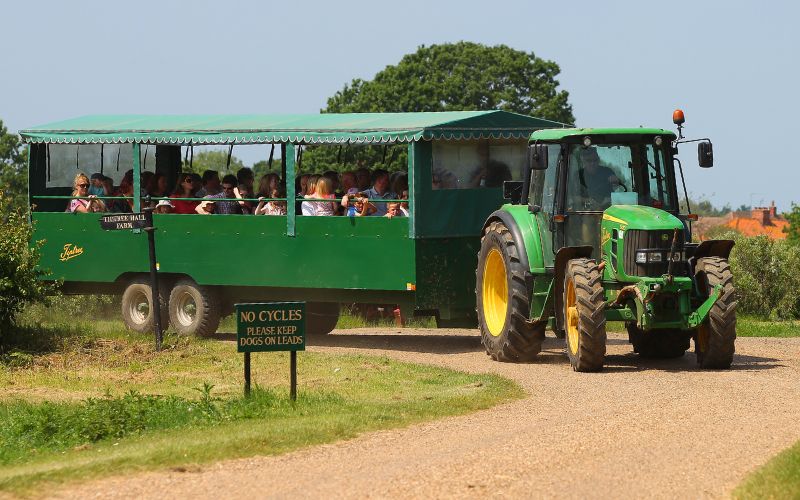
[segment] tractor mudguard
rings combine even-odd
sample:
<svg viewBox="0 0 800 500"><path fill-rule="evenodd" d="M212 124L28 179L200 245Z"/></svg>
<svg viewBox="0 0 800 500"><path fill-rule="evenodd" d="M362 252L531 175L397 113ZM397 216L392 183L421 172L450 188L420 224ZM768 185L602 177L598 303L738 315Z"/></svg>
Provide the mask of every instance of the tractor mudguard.
<svg viewBox="0 0 800 500"><path fill-rule="evenodd" d="M718 257L728 259L735 243L733 240L706 240L697 245L688 260L690 268L690 275L694 277L695 271L695 266L698 259L706 257Z"/></svg>
<svg viewBox="0 0 800 500"><path fill-rule="evenodd" d="M520 250L520 257L522 266L533 274L541 274L545 273L542 254L542 248L538 228L538 224L533 214L528 210L527 205L505 205L500 209L494 212L488 217L483 227L482 234L484 234L489 224L494 221L501 221L511 233Z"/></svg>
<svg viewBox="0 0 800 500"><path fill-rule="evenodd" d="M556 329L560 331L564 330L562 314L558 314L563 308L564 280L564 276L567 264L571 259L578 258L590 258L593 250L592 246L578 246L576 247L563 247L557 251L554 264L554 274L555 286L551 288L554 295L553 300L548 299L549 304L555 302L555 307L553 313L556 319Z"/></svg>

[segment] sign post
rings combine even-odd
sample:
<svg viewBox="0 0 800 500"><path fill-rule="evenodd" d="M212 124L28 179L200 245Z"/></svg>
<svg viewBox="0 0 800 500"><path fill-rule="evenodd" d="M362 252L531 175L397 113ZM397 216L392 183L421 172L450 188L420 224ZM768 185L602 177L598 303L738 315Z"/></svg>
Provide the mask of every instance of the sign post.
<svg viewBox="0 0 800 500"><path fill-rule="evenodd" d="M101 228L105 230L121 230L142 229L148 234L150 269L152 314L153 314L156 348L159 352L162 348L163 336L161 321L161 305L159 295L157 265L154 236L155 228L153 222L153 212L154 208L150 206L150 196L145 198L147 207L143 208L143 213L117 214L101 216L100 221Z"/></svg>
<svg viewBox="0 0 800 500"><path fill-rule="evenodd" d="M297 372L297 351L305 350L305 302L277 302L275 303L257 303L235 304L237 324L237 351L244 353L244 365L245 395L249 395L251 383L251 352L290 351L290 399L296 401Z"/></svg>

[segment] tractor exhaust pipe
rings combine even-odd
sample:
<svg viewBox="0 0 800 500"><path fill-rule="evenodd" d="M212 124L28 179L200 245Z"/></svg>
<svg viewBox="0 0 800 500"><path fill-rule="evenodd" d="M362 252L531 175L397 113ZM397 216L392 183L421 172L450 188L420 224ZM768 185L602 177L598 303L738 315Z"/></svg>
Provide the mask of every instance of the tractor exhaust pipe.
<svg viewBox="0 0 800 500"><path fill-rule="evenodd" d="M670 284L673 280L673 273L675 258L675 254L677 253L678 237L678 228L675 228L672 240L669 256L666 280Z"/></svg>

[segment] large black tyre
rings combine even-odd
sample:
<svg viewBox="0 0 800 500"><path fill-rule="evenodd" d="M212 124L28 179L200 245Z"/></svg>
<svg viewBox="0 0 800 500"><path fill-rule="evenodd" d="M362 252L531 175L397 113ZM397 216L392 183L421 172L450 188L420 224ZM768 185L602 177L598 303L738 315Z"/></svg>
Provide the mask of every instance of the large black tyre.
<svg viewBox="0 0 800 500"><path fill-rule="evenodd" d="M580 372L600 371L603 367L606 349L606 326L604 293L602 285L602 274L597 263L592 259L578 258L570 260L567 264L564 280L563 316L566 333L566 351L573 369Z"/></svg>
<svg viewBox="0 0 800 500"><path fill-rule="evenodd" d="M121 309L123 321L126 327L131 330L140 333L152 333L154 330L154 315L150 314L153 311L151 290L152 289L148 280L142 278L133 280L128 284L123 293L121 301ZM162 331L167 329L169 325L169 317L166 306L167 302L163 287L159 287L163 289L159 295L161 316L161 323Z"/></svg>
<svg viewBox="0 0 800 500"><path fill-rule="evenodd" d="M324 335L330 333L336 326L338 322L340 311L340 306L338 303L316 302L307 302L305 310L306 318L306 335Z"/></svg>
<svg viewBox="0 0 800 500"><path fill-rule="evenodd" d="M633 345L634 351L644 358L668 359L682 357L690 346L691 332L677 329L644 331L640 329L632 322L626 325L629 336L629 340Z"/></svg>
<svg viewBox="0 0 800 500"><path fill-rule="evenodd" d="M521 264L518 247L507 227L502 222L494 221L488 226L481 242L476 275L476 296L478 319L482 341L487 353L494 360L506 362L520 362L533 360L540 351L545 335L546 322L531 323L527 320L530 312L530 292L527 285L529 272Z"/></svg>
<svg viewBox="0 0 800 500"><path fill-rule="evenodd" d="M701 291L709 295L717 284L722 286L721 295L712 307L705 322L698 327L695 339L695 345L698 365L706 369L726 369L730 367L735 350L736 328L736 314L737 304L735 288L733 282L733 276L727 259L718 257L707 257L698 259L695 269L697 284Z"/></svg>
<svg viewBox="0 0 800 500"><path fill-rule="evenodd" d="M183 279L176 283L169 296L169 314L171 323L177 333L183 335L209 336L215 333L219 325L221 314L221 306L219 297L216 291L208 287L202 286L189 279Z"/></svg>

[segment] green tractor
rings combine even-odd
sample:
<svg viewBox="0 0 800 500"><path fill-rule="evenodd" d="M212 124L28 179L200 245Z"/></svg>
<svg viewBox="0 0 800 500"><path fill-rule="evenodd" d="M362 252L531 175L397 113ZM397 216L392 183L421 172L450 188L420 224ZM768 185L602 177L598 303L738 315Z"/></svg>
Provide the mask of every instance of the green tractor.
<svg viewBox="0 0 800 500"><path fill-rule="evenodd" d="M540 351L547 326L566 341L566 351L574 371L598 371L604 367L607 321L624 321L633 350L643 357L670 358L683 356L693 338L698 362L702 368L727 369L732 363L736 333L736 296L728 258L734 242L723 239L692 243L690 222L697 219L688 206L685 215L679 209L676 170L686 197L682 166L677 156L679 143L697 142L699 166L706 168L713 166L712 144L708 139L686 140L682 136L683 113L677 109L672 118L678 126L678 136L669 130L645 128L547 129L534 132L530 139L526 181L505 183L505 195L512 201L490 215L483 228L476 283L477 309L482 340L488 354L495 360L513 362L533 361Z"/></svg>

